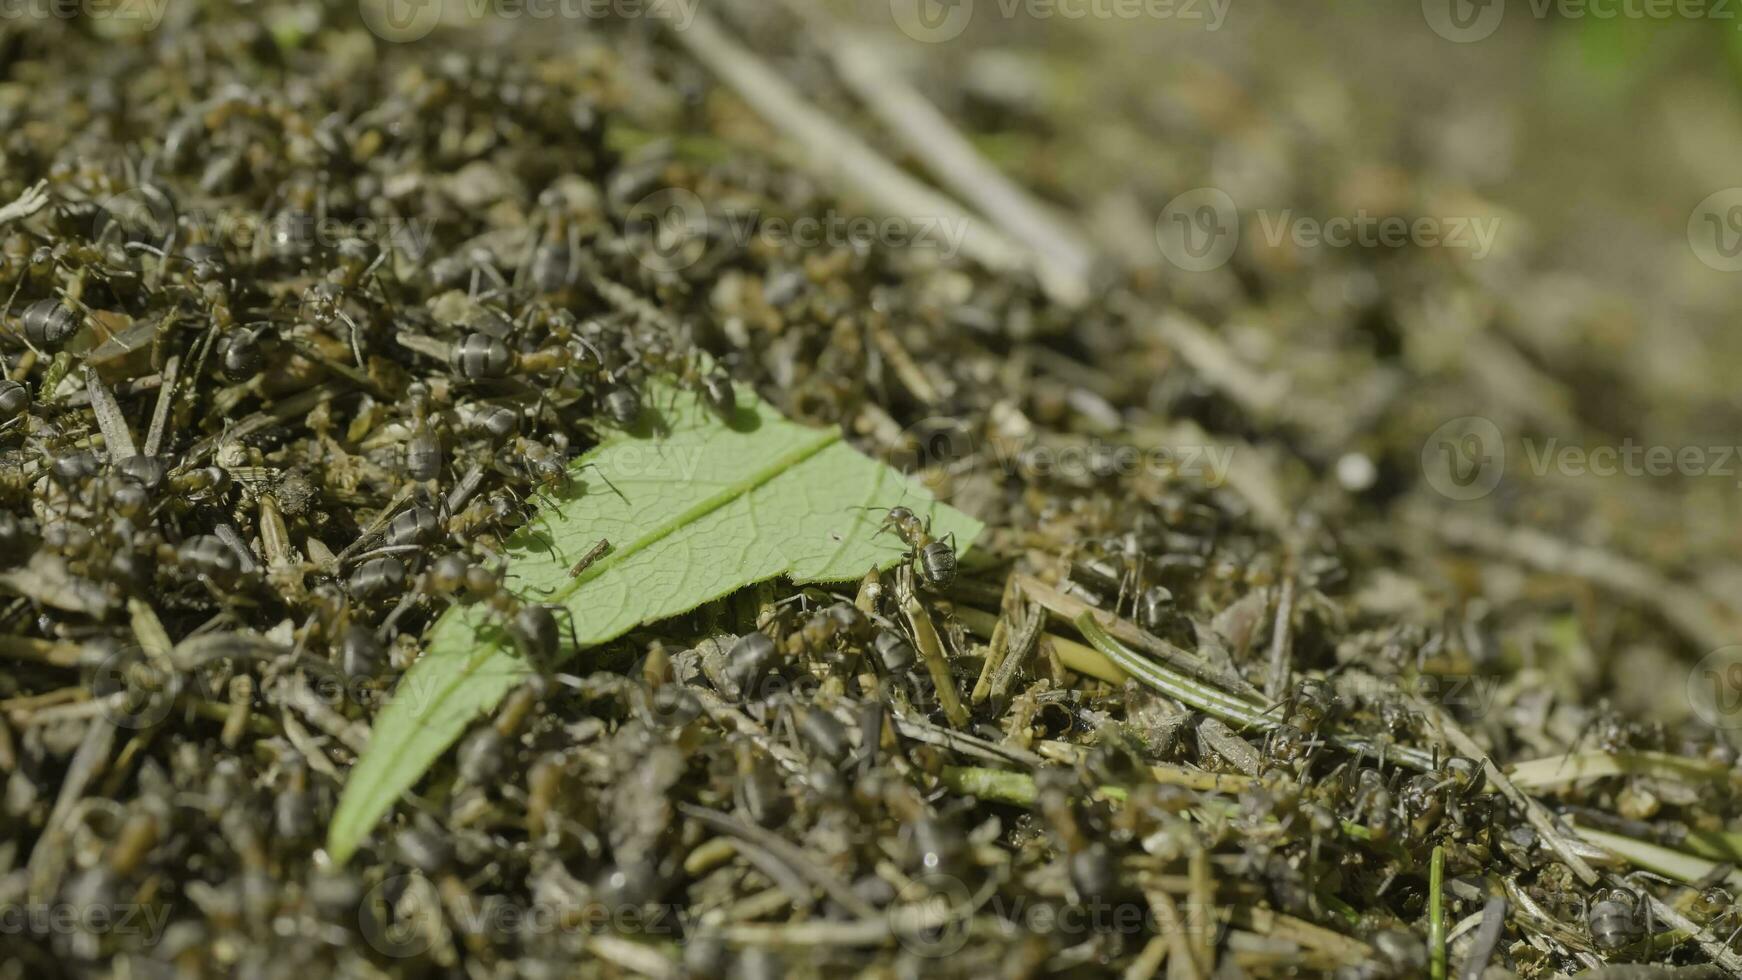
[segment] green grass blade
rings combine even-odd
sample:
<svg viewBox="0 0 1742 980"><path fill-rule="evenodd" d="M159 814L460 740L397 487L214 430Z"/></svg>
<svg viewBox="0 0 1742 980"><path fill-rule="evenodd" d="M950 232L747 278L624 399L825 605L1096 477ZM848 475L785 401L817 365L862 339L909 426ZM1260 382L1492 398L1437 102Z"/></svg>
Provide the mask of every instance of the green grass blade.
<svg viewBox="0 0 1742 980"><path fill-rule="evenodd" d="M1447 973L1447 935L1444 908L1443 883L1445 856L1443 846L1436 845L1432 851L1430 863L1430 889L1429 930L1430 980L1445 980Z"/></svg>

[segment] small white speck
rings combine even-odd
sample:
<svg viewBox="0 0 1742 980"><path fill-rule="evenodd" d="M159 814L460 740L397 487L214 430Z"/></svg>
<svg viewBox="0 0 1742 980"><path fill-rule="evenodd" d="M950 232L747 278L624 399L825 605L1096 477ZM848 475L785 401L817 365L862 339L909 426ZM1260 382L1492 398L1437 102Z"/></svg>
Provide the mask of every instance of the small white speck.
<svg viewBox="0 0 1742 980"><path fill-rule="evenodd" d="M1361 492L1371 487L1377 479L1377 470L1371 459L1363 453L1351 452L1342 456L1337 462L1335 467L1336 477L1345 490L1352 492Z"/></svg>

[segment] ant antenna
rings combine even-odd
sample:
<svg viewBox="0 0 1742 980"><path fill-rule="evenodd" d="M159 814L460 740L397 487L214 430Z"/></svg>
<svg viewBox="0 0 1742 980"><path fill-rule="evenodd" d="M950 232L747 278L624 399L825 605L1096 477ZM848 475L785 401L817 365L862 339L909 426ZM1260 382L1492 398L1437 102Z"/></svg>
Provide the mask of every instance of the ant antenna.
<svg viewBox="0 0 1742 980"><path fill-rule="evenodd" d="M600 477L618 498L625 503L629 503L627 499L603 471L596 463L590 462L583 464L582 468L596 471Z"/></svg>

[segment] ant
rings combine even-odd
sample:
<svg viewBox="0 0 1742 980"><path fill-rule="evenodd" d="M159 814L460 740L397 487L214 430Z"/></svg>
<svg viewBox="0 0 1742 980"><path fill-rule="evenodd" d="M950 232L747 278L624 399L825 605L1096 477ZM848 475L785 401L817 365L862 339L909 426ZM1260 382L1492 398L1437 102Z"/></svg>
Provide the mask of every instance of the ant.
<svg viewBox="0 0 1742 980"><path fill-rule="evenodd" d="M923 582L934 588L945 588L954 580L957 570L957 558L953 531L940 540L932 536L930 517L922 522L911 509L899 505L887 509L886 516L877 533L893 530L910 549L905 558L914 560Z"/></svg>
<svg viewBox="0 0 1742 980"><path fill-rule="evenodd" d="M470 562L461 554L449 553L435 560L419 580L419 591L426 595L443 597L464 602L482 602L501 620L523 658L535 665L553 665L560 651L561 635L555 613L557 606L523 602L504 587L502 568L492 569ZM571 643L577 650L580 646L571 614L566 623Z"/></svg>

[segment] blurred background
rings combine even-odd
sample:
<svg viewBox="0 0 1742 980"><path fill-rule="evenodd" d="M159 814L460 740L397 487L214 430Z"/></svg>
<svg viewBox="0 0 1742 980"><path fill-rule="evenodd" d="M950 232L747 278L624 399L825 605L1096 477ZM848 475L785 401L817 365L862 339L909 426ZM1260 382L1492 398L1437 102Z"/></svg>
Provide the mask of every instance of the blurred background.
<svg viewBox="0 0 1742 980"><path fill-rule="evenodd" d="M1419 493L1435 434L1472 416L1505 458L1490 490L1452 501L1428 492L1438 526L1473 515L1637 561L1666 577L1639 590L1697 609L1697 628L1642 636L1617 626L1612 596L1551 584L1545 594L1572 601L1583 677L1685 676L1684 661L1736 636L1742 489L1742 406L1734 380L1742 345L1735 327L1742 210L1742 14L1730 5L1432 0L1404 3L1041 4L959 0L947 25L927 34L918 4L856 3L848 15L1005 170L1056 205L1147 293L1196 315L1260 374L1281 379L1274 415L1309 460L1342 459L1361 514L1384 519L1377 536L1396 535L1404 498ZM1205 187L1223 193L1237 212L1238 246L1214 268L1183 268L1164 240L1170 203ZM1363 216L1403 218L1425 231L1400 247L1333 247L1277 229ZM1464 567L1463 589L1504 606L1543 588L1500 566ZM1687 713L1681 684L1623 684L1612 693L1626 707L1673 718ZM1579 452L1606 448L1640 462L1611 468L1581 466ZM1684 454L1670 468L1644 466L1645 452Z"/></svg>

